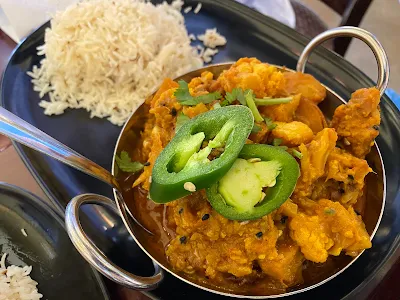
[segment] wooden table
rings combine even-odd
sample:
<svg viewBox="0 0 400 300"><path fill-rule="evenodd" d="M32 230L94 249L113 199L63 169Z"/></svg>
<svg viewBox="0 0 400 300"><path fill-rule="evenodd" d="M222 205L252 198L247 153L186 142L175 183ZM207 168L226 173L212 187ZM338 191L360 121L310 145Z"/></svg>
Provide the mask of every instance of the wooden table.
<svg viewBox="0 0 400 300"><path fill-rule="evenodd" d="M0 182L5 182L16 185L20 187L28 190L45 200L49 201L49 200L36 182L19 157L12 145L11 146L4 151L0 153ZM382 279L376 288L372 290L368 300L396 300L400 299L400 283L398 283L400 276L400 252L399 255L390 267L388 274ZM106 284L109 288L112 300L144 300L149 298L138 292L119 286L106 279ZM9 57L16 44L16 43L0 30L0 72L3 73Z"/></svg>

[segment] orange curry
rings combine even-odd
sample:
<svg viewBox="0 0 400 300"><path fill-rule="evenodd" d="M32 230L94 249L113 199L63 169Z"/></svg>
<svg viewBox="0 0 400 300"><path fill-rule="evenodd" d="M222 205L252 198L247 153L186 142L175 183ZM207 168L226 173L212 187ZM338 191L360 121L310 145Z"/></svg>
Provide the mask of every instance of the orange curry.
<svg viewBox="0 0 400 300"><path fill-rule="evenodd" d="M258 107L262 116L270 118L277 126L271 130L264 122L257 125L262 129L250 135L247 143L269 143L276 138L281 139L283 145L301 152L302 158L298 160L301 172L294 194L277 210L257 220L240 222L228 220L212 209L203 190L165 205L158 205L145 198L151 181L152 166L157 157L174 135L177 114L181 112L190 118L213 109L215 102L208 104L201 103L192 107L180 105L175 99L174 92L178 85L174 81L166 79L155 96L146 101L150 108L137 149L131 151L132 157L137 160L150 163L134 181L132 192L135 209L140 212L140 221L156 233L155 241L161 254L166 256L172 270L192 280L227 291L256 294L270 294L282 292L289 288L304 283L303 272L306 267L314 268L343 253L349 256L356 256L363 250L371 247L370 238L361 217L354 207L362 196L366 174L373 172L365 159L378 134L377 127L380 123L379 103L380 99L379 91L374 88L357 90L352 96L348 104L337 108L330 123L326 120L318 105L326 96L326 89L311 75L280 71L275 67L253 58L242 58L216 78L208 71L189 81L189 91L194 97L216 91L224 94L235 88L252 89L257 97L277 97L294 96L291 103Z"/></svg>

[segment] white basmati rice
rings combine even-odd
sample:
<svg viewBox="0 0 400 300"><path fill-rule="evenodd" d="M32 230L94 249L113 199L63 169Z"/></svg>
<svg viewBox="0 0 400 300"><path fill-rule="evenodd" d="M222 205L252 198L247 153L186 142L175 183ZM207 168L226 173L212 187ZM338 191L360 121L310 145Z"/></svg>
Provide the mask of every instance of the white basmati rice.
<svg viewBox="0 0 400 300"><path fill-rule="evenodd" d="M186 14L190 12L192 9L192 8L193 7L189 6L184 9L184 13L186 13Z"/></svg>
<svg viewBox="0 0 400 300"><path fill-rule="evenodd" d="M203 56L205 49L202 45L197 45L196 47L199 52L198 52L200 57L204 58L203 57Z"/></svg>
<svg viewBox="0 0 400 300"><path fill-rule="evenodd" d="M56 13L51 22L51 29L47 29L45 35L45 44L38 48L38 55L46 55L38 67L34 67L28 74L32 77L33 89L39 92L40 96L49 95L49 101L42 100L39 105L43 108L46 115L61 114L68 108L82 108L90 112L91 117L107 117L111 123L122 126L129 116L160 83L166 77L176 77L193 69L200 68L203 64L195 48L191 47L183 16L180 12L183 4L181 0L175 1L170 5L165 2L156 6L144 0L92 0L78 3L68 7L65 11Z"/></svg>
<svg viewBox="0 0 400 300"><path fill-rule="evenodd" d="M214 55L215 55L219 52L217 51L219 50L215 49L206 48L201 54L201 56L204 62L207 63L211 62Z"/></svg>
<svg viewBox="0 0 400 300"><path fill-rule="evenodd" d="M173 1L172 1L171 5L174 9L179 10L181 10L184 4L184 1L182 0L175 0Z"/></svg>
<svg viewBox="0 0 400 300"><path fill-rule="evenodd" d="M196 14L199 13L202 7L202 3L198 3L194 10L195 15Z"/></svg>
<svg viewBox="0 0 400 300"><path fill-rule="evenodd" d="M204 34L198 35L197 38L204 43L205 46L211 48L215 48L218 46L224 46L227 42L226 38L220 34L218 33L216 28L212 28L214 29L207 29Z"/></svg>
<svg viewBox="0 0 400 300"><path fill-rule="evenodd" d="M2 255L0 262L0 300L38 300L44 296L38 292L37 285L38 283L29 276L32 270L32 266L19 267L14 265L8 266L6 269L5 260L7 255L6 253Z"/></svg>

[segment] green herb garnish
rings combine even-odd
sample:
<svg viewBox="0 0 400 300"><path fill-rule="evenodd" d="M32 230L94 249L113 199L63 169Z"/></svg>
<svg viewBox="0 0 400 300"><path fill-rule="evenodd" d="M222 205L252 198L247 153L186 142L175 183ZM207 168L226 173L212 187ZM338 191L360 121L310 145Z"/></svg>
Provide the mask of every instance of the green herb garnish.
<svg viewBox="0 0 400 300"><path fill-rule="evenodd" d="M280 146L281 142L282 144L282 139L278 138L275 138L272 143L273 146Z"/></svg>
<svg viewBox="0 0 400 300"><path fill-rule="evenodd" d="M257 98L256 97L254 101L256 105L263 106L268 106L272 105L283 104L288 103L292 101L293 97L277 98L265 97L261 99Z"/></svg>
<svg viewBox="0 0 400 300"><path fill-rule="evenodd" d="M325 214L328 215L333 215L337 212L332 208L325 208L324 211Z"/></svg>
<svg viewBox="0 0 400 300"><path fill-rule="evenodd" d="M256 124L255 123L251 132L253 133L257 133L257 132L261 131L262 128L258 125Z"/></svg>
<svg viewBox="0 0 400 300"><path fill-rule="evenodd" d="M221 107L223 107L229 105L229 104L228 100L224 99L224 100L220 102Z"/></svg>
<svg viewBox="0 0 400 300"><path fill-rule="evenodd" d="M293 156L299 158L297 159L302 159L303 155L302 153L294 149L292 151Z"/></svg>
<svg viewBox="0 0 400 300"><path fill-rule="evenodd" d="M269 118L264 118L264 119L269 130L272 130L276 128L278 126Z"/></svg>
<svg viewBox="0 0 400 300"><path fill-rule="evenodd" d="M254 117L255 121L260 122L264 120L257 108L257 107L254 102L254 98L255 98L252 90L246 90L245 93L245 98L247 106L248 106L252 113Z"/></svg>
<svg viewBox="0 0 400 300"><path fill-rule="evenodd" d="M116 161L119 168L121 170L124 172L130 173L134 173L140 171L144 166L142 163L134 161L131 161L131 159L126 151L122 151L120 154L120 158L117 154L116 157Z"/></svg>
<svg viewBox="0 0 400 300"><path fill-rule="evenodd" d="M188 83L183 80L179 80L178 82L179 86L176 90L174 94L178 102L182 105L190 106L194 106L200 103L202 103L207 104L212 102L213 101L221 98L221 94L218 92L211 93L195 97L192 96L189 91L188 84Z"/></svg>
<svg viewBox="0 0 400 300"><path fill-rule="evenodd" d="M177 117L175 129L175 132L177 132L183 124L190 120L191 119L187 116L182 113L184 112L180 112Z"/></svg>
<svg viewBox="0 0 400 300"><path fill-rule="evenodd" d="M228 103L229 104L233 103L236 99L237 100L243 105L246 105L246 101L244 95L248 90L244 91L240 88L233 88L231 92L227 92L225 98L225 99Z"/></svg>

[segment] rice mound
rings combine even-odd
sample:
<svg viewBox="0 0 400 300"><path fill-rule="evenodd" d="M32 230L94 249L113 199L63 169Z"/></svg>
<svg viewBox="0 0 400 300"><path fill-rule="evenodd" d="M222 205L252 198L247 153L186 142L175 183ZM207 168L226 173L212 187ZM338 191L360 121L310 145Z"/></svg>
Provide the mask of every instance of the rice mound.
<svg viewBox="0 0 400 300"><path fill-rule="evenodd" d="M39 104L47 115L60 115L68 108L82 108L90 112L90 117L108 118L111 123L122 126L130 115L161 82L166 77L176 77L193 69L201 67L203 63L196 50L190 44L190 39L184 24L184 18L180 11L182 5L162 3L156 6L144 0L89 0L72 5L64 11L56 13L51 22L51 28L46 29L44 45L38 47L38 55L45 55L44 59L27 74L32 77L33 89L40 93L41 98L48 93L50 101L42 100Z"/></svg>
<svg viewBox="0 0 400 300"><path fill-rule="evenodd" d="M40 300L43 296L42 294L38 293L37 282L31 279L30 274L32 268L31 266L19 267L14 265L8 266L6 269L5 263L6 255L8 254L3 254L0 260L0 300Z"/></svg>

